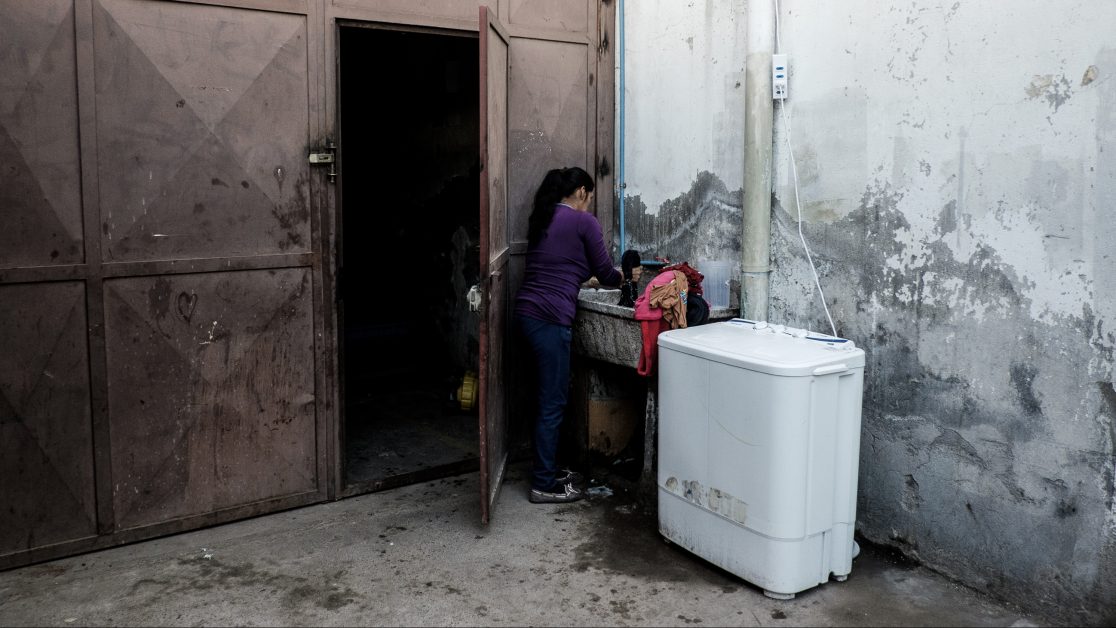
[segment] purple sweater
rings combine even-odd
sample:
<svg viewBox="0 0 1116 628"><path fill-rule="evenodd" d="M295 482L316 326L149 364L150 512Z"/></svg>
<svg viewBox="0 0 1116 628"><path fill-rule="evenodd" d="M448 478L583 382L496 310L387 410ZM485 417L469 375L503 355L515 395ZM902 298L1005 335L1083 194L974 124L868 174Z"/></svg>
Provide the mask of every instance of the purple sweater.
<svg viewBox="0 0 1116 628"><path fill-rule="evenodd" d="M595 216L587 212L580 212L562 204L557 204L552 221L541 241L529 248L526 257L525 277L516 299L515 314L566 326L573 326L580 285L594 275L603 286L618 286L623 276L614 268L604 243L600 225Z"/></svg>

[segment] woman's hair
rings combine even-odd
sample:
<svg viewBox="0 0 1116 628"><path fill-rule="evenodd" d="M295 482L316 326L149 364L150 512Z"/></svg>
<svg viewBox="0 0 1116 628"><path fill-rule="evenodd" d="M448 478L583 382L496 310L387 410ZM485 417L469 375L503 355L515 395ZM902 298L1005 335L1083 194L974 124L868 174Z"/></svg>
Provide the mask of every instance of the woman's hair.
<svg viewBox="0 0 1116 628"><path fill-rule="evenodd" d="M561 200L571 195L580 187L584 187L588 193L594 191L595 185L592 177L585 171L578 167L552 169L547 173L535 194L532 213L530 214L528 228L528 244L535 244L540 241L545 234L553 218L555 207Z"/></svg>

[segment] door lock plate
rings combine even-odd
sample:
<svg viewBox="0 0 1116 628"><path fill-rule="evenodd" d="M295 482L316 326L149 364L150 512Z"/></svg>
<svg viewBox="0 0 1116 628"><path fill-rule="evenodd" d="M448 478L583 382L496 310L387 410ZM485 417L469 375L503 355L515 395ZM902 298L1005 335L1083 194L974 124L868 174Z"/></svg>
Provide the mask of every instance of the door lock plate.
<svg viewBox="0 0 1116 628"><path fill-rule="evenodd" d="M326 138L324 149L320 148L312 149L308 156L308 160L311 165L329 165L329 169L327 173L330 183L335 182L338 173L335 166L336 158L335 158L337 146L332 139Z"/></svg>

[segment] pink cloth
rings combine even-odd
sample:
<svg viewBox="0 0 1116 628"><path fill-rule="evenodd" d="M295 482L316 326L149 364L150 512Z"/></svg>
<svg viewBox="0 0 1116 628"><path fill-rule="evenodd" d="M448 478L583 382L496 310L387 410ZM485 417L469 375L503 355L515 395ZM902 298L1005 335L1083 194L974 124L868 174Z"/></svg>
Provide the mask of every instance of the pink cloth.
<svg viewBox="0 0 1116 628"><path fill-rule="evenodd" d="M664 318L656 321L646 320L641 321L642 348L637 368L638 375L648 377L654 376L657 360L657 339L659 334L670 329L670 325Z"/></svg>
<svg viewBox="0 0 1116 628"><path fill-rule="evenodd" d="M668 284L675 279L672 272L666 272L658 275L646 286L641 296L636 300L635 305L634 318L637 320L657 320L662 318L663 314L661 308L650 306L650 294L653 288L659 286Z"/></svg>

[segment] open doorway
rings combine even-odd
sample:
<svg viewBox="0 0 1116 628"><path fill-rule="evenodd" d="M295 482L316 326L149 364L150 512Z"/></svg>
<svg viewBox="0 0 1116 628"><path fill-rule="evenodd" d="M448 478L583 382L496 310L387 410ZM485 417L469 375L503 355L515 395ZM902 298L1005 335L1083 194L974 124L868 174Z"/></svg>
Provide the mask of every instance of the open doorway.
<svg viewBox="0 0 1116 628"><path fill-rule="evenodd" d="M479 317L469 310L466 294L479 277L479 110L478 41L475 35L393 30L354 24L340 27L341 271L338 291L340 299L345 493L352 494L391 487L477 469L478 462L478 422L473 393L457 394L469 372L477 371L479 355Z"/></svg>

